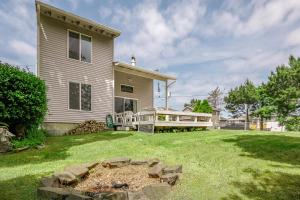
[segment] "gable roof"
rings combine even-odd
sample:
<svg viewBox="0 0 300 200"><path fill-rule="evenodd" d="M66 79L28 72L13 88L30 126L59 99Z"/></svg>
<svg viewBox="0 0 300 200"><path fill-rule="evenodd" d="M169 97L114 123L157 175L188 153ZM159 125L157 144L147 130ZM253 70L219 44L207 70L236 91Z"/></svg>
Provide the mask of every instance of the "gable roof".
<svg viewBox="0 0 300 200"><path fill-rule="evenodd" d="M121 32L118 30L107 26L102 24L100 24L89 19L84 18L74 14L55 7L47 4L40 1L36 0L35 5L36 3L36 10L37 14L40 14L48 16L64 22L70 24L95 32L99 34L114 38L120 36Z"/></svg>
<svg viewBox="0 0 300 200"><path fill-rule="evenodd" d="M134 75L141 76L147 78L164 81L171 80L176 80L176 77L169 75L163 74L159 72L145 69L141 67L135 66L134 66L130 64L119 62L114 62L113 64L116 71L133 74Z"/></svg>

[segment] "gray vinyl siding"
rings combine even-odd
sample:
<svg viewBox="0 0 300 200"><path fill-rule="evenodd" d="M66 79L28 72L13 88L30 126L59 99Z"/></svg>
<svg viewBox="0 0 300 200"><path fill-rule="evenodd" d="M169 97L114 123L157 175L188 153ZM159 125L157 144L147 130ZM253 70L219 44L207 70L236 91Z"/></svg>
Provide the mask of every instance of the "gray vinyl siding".
<svg viewBox="0 0 300 200"><path fill-rule="evenodd" d="M115 96L117 96L129 98L138 99L138 111L139 111L144 108L153 108L153 80L151 79L141 77L121 72L115 71ZM122 92L121 89L121 84L129 85L134 87L134 92L132 93Z"/></svg>
<svg viewBox="0 0 300 200"><path fill-rule="evenodd" d="M104 121L106 115L113 112L113 70L112 66L113 58L113 39L91 32L77 28L46 16L41 15L40 21L41 25L39 33L39 57L40 55L38 75L46 82L47 87L48 109L48 113L44 122L57 122L78 123L87 120L93 119L99 121ZM86 63L76 60L68 58L67 41L68 28L72 30L88 35L92 37L92 63ZM69 110L68 87L69 81L73 82L90 84L92 88L92 110L90 111Z"/></svg>

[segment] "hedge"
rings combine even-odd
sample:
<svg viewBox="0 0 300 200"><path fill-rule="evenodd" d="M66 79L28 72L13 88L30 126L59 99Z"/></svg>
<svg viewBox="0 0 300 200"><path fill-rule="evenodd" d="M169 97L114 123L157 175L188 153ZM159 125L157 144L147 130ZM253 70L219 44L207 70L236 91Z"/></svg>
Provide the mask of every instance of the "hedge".
<svg viewBox="0 0 300 200"><path fill-rule="evenodd" d="M17 67L6 63L0 63L0 121L7 123L12 131L15 133L16 127L24 127L23 129L38 127L42 123L47 110L47 106L46 87L44 81L37 77L33 74Z"/></svg>

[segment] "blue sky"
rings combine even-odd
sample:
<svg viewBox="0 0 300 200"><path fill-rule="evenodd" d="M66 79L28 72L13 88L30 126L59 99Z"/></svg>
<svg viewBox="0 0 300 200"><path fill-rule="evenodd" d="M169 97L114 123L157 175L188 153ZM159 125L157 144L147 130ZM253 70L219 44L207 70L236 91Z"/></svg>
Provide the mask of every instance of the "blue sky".
<svg viewBox="0 0 300 200"><path fill-rule="evenodd" d="M294 0L187 0L183 1L177 0L135 0L131 1L81 0L44 0L44 2L98 22L119 29L122 33L115 43L115 60L129 61L132 54L136 56L138 65L150 69L158 69L162 72L176 75L178 79L175 85L171 89L172 96L170 104L177 109L182 108L183 104L193 97L198 98L205 98L208 92L218 86L226 92L231 88L243 82L247 77L257 84L266 79L268 75L276 66L287 62L289 55L300 56L300 0ZM36 25L34 0L1 0L0 7L0 60L14 64L28 67L34 72L36 63ZM157 105L162 105L163 99L156 98Z"/></svg>

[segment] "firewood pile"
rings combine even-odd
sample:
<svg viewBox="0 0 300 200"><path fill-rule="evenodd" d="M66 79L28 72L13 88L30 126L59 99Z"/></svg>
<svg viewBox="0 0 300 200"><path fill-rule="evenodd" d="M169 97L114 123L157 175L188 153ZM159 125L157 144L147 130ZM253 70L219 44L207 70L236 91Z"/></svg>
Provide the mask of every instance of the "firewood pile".
<svg viewBox="0 0 300 200"><path fill-rule="evenodd" d="M81 123L76 127L67 132L68 135L72 135L83 134L93 133L102 131L106 129L106 124L103 122L98 122L95 120L89 120Z"/></svg>

